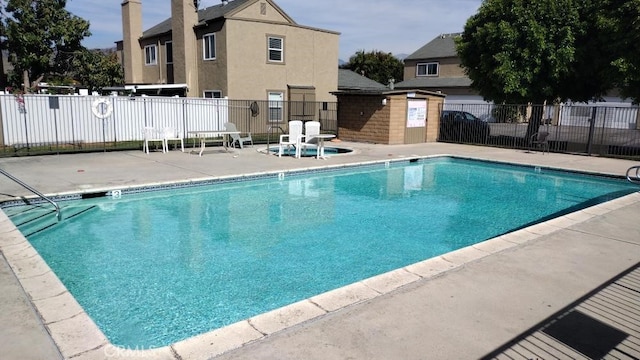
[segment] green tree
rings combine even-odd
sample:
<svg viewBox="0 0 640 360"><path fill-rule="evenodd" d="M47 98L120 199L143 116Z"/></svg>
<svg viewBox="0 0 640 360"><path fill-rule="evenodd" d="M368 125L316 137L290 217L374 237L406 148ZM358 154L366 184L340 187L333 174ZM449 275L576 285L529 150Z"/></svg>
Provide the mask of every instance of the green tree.
<svg viewBox="0 0 640 360"><path fill-rule="evenodd" d="M5 37L3 43L9 52L9 61L13 64L14 68L9 77L9 83L18 88L22 83L26 91L41 80L53 75L59 76L70 69L70 60L75 52L82 49L81 40L90 35L88 22L68 12L65 8L66 0L7 0L0 11L9 16L4 16L3 23Z"/></svg>
<svg viewBox="0 0 640 360"><path fill-rule="evenodd" d="M402 61L398 59L390 53L375 50L370 52L365 52L364 50L360 50L350 57L349 61L340 67L344 69L348 69L363 75L368 78L386 85L392 80L399 83L403 78L404 65Z"/></svg>
<svg viewBox="0 0 640 360"><path fill-rule="evenodd" d="M622 95L631 99L636 103L640 103L640 0L604 0L598 3L602 6L601 16L598 22L598 32L606 35L604 47L613 57L611 64L615 70L613 75L616 87L620 90Z"/></svg>
<svg viewBox="0 0 640 360"><path fill-rule="evenodd" d="M579 12L573 0L486 0L477 13L467 20L462 36L457 39L457 48L461 63L472 82L472 87L478 90L483 97L498 103L529 103L540 104L546 101L552 102L559 98L566 98L567 94L560 93L561 84L571 72L576 50L574 45L579 25Z"/></svg>
<svg viewBox="0 0 640 360"><path fill-rule="evenodd" d="M83 50L77 52L71 61L73 69L73 78L85 86L91 91L98 90L104 87L109 86L123 84L124 80L124 72L120 64L114 51L105 53L103 50Z"/></svg>
<svg viewBox="0 0 640 360"><path fill-rule="evenodd" d="M6 0L0 0L0 90L2 90L7 86L4 66L4 62L2 61L4 52L6 48L6 28L5 19L8 18L5 10L6 6Z"/></svg>

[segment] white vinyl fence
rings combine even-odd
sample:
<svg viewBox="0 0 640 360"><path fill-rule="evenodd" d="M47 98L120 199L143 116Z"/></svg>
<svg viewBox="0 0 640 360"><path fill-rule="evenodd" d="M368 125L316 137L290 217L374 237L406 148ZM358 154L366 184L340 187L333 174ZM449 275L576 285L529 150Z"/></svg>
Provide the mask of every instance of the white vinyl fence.
<svg viewBox="0 0 640 360"><path fill-rule="evenodd" d="M225 99L170 98L162 97L120 97L27 95L23 97L17 97L13 95L0 95L0 118L2 126L2 145L13 147L49 144L78 144L112 142L139 141L144 139L142 129L150 126L159 129L170 127L175 128L182 137L187 138L187 132L199 130L215 131L222 130L229 117L229 101ZM106 99L113 110L104 119L96 115L92 109L98 99ZM107 115L103 107L97 111L98 115Z"/></svg>

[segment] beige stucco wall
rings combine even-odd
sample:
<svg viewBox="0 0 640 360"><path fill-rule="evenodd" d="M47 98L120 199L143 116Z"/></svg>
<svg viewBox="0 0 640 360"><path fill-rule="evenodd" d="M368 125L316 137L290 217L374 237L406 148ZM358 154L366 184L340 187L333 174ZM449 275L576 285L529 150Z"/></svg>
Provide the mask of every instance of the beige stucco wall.
<svg viewBox="0 0 640 360"><path fill-rule="evenodd" d="M386 98L384 95L357 95L343 94L338 96L338 135L341 140L385 144L389 144L390 122L390 114L392 106L397 107L398 104L387 103L386 107L381 101Z"/></svg>
<svg viewBox="0 0 640 360"><path fill-rule="evenodd" d="M283 23L290 21L279 11L268 2L266 1L259 1L233 14L233 18L240 19L257 19L261 21L265 21ZM264 13L263 10L263 5L264 7Z"/></svg>
<svg viewBox="0 0 640 360"><path fill-rule="evenodd" d="M125 78L125 83L138 83L143 81L143 75L140 69L144 64L144 52L140 53L138 40L142 35L142 5L141 0L125 0L121 5L121 9L123 36L122 48L123 52L122 59Z"/></svg>
<svg viewBox="0 0 640 360"><path fill-rule="evenodd" d="M341 139L347 141L366 142L384 144L404 144L408 142L407 135L407 111L409 98L407 93L370 95L342 93L338 95L338 134ZM436 142L438 133L440 110L444 100L444 96L424 94L417 94L410 99L423 99L427 100L426 128L414 128L420 137L419 142ZM383 104L382 99L386 99L386 105Z"/></svg>
<svg viewBox="0 0 640 360"><path fill-rule="evenodd" d="M460 63L458 57L451 57L447 58L443 58L422 60L405 60L404 75L404 80L416 78L416 67L418 63L428 63L435 62L439 63L439 73L437 77L445 78L454 77L461 77L465 75L463 68L460 67Z"/></svg>
<svg viewBox="0 0 640 360"><path fill-rule="evenodd" d="M141 69L142 67L142 74L141 81L136 83L153 84L160 84L163 77L162 74L163 73L162 68L166 66L162 61L161 52L162 54L159 38L154 38L150 39L145 39L140 42L141 46L142 60ZM156 45L157 51L157 65L145 65L145 47L150 45Z"/></svg>
<svg viewBox="0 0 640 360"><path fill-rule="evenodd" d="M205 28L197 28L195 32L195 59L197 79L190 88L189 96L202 97L205 90L218 90L231 99L250 100L267 100L269 91L282 91L288 100L287 86L315 88L315 101L337 101L330 92L337 91L338 71L339 33L315 29L296 25L268 1L258 1L225 19L221 19ZM173 39L174 57L174 65L167 67L164 43L172 37L168 35L157 38L146 39L141 42L139 50L142 57L142 63L139 67L139 83L154 84L181 83L187 80L180 68L180 57L177 41ZM284 38L284 63L268 63L267 58L267 35L278 36ZM216 33L216 59L204 61L203 56L203 34ZM144 47L154 43L158 48L157 65L144 65Z"/></svg>
<svg viewBox="0 0 640 360"><path fill-rule="evenodd" d="M338 70L339 34L311 29L293 25L237 20L226 20L228 75L228 97L235 99L267 99L267 90L285 90L288 86L314 86L316 91L316 101L335 101L335 97L329 93L337 90ZM271 63L267 61L267 35L277 36L284 38L284 63Z"/></svg>
<svg viewBox="0 0 640 360"><path fill-rule="evenodd" d="M221 91L223 96L229 96L228 87L228 67L231 66L228 61L227 50L227 31L224 22L220 21L204 29L197 29L197 57L199 84L198 94L192 95L202 97L204 92L217 90ZM204 50L203 35L215 33L216 49L216 60L204 60Z"/></svg>

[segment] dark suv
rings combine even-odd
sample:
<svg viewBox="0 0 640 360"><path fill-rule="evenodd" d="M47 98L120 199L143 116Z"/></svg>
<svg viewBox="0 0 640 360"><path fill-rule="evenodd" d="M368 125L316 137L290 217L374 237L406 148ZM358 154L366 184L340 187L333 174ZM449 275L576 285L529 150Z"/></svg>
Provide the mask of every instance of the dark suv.
<svg viewBox="0 0 640 360"><path fill-rule="evenodd" d="M443 110L440 119L440 126L439 141L445 141L471 143L479 143L483 144L487 143L490 132L490 128L488 124L470 113L462 111L452 110Z"/></svg>

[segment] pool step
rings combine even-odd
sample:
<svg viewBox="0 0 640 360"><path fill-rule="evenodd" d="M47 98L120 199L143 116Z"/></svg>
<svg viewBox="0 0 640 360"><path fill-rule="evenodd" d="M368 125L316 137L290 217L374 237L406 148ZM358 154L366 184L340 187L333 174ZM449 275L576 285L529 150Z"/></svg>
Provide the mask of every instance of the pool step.
<svg viewBox="0 0 640 360"><path fill-rule="evenodd" d="M55 209L42 205L34 205L32 206L11 208L3 209L9 218L23 234L25 238L47 229L59 223L57 218ZM61 222L82 214L96 207L95 204L91 206L61 208L62 218Z"/></svg>

